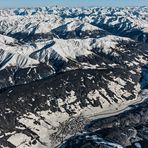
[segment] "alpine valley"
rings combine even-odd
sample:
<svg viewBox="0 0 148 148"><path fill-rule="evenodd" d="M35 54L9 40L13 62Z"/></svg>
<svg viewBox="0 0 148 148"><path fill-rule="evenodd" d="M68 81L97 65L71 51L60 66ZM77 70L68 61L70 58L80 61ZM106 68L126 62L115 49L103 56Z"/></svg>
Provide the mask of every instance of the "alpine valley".
<svg viewBox="0 0 148 148"><path fill-rule="evenodd" d="M34 8L0 9L0 147L5 148L78 148L148 148L148 7L135 7L117 8L103 7L81 8L47 7Z"/></svg>

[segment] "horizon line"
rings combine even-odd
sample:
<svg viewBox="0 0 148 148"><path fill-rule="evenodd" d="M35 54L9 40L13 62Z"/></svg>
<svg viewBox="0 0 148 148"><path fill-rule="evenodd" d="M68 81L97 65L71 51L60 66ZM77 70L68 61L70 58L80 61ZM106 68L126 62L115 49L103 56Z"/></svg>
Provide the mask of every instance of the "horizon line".
<svg viewBox="0 0 148 148"><path fill-rule="evenodd" d="M105 6L101 5L103 6L99 5L101 6L96 5L88 6L79 6L73 5L75 6L70 6L66 5L68 6L58 5L49 5L47 6L41 5L39 6L22 6L14 7L16 6L12 7L6 7L8 6L4 7L1 7L0 5L0 9L23 9L27 8L25 9L29 8L27 9L31 8L29 9L34 8L49 7L55 7L68 8L66 7L75 8L91 8L95 7L100 8L98 7L104 8L102 7L107 8L124 8L131 7L129 8L140 7L148 7L147 5L129 5L125 6L127 5L123 6Z"/></svg>

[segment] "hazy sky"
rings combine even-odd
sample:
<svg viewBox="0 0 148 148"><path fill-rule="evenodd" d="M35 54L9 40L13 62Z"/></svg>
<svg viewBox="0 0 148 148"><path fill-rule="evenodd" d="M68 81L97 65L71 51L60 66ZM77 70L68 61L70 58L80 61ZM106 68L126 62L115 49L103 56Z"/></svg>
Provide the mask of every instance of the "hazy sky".
<svg viewBox="0 0 148 148"><path fill-rule="evenodd" d="M0 0L0 6L1 8L12 7L28 7L45 6L50 6L54 5L67 6L118 6L122 7L127 6L148 6L148 0Z"/></svg>

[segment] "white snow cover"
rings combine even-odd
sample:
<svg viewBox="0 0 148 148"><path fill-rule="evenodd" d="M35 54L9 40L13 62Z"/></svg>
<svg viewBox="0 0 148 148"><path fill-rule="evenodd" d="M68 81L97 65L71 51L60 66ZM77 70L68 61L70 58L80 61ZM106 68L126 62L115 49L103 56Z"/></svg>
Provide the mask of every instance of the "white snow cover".
<svg viewBox="0 0 148 148"><path fill-rule="evenodd" d="M29 137L26 135L21 133L17 133L15 134L8 139L8 141L12 143L14 145L19 148L23 147L21 146L24 145L25 146L26 142L31 140L31 137ZM27 145L26 147L27 148Z"/></svg>
<svg viewBox="0 0 148 148"><path fill-rule="evenodd" d="M68 39L66 40L57 38L33 41L33 44L29 43L20 43L15 39L6 35L10 33L24 33L28 34L32 33L36 34L41 33L50 33L51 30L63 25L67 23L67 31L71 31L75 30L82 25L82 31L87 31L102 30L102 29L91 24L102 21L102 22L112 26L120 24L120 29L125 25L125 30L132 29L130 28L138 29L140 28L143 32L147 33L148 12L147 7L139 8L123 8L125 9L117 8L90 8L86 9L82 8L73 8L43 7L39 9L35 8L29 9L20 9L0 10L0 31L5 33L5 35L0 35L0 70L10 66L16 66L22 68L31 67L42 62L46 62L46 58L50 59L54 51L57 57L59 57L63 60L68 61L69 59L76 60L76 57L82 56L86 56L94 54L93 49L106 54L113 53L114 56L120 56L117 51L125 52L125 47L118 47L118 42L123 41L131 43L135 41L130 39L112 35L108 35L104 37L98 38L76 39ZM62 106L65 102L66 104L67 110L70 106L76 112L76 116L83 116L88 119L92 119L111 116L127 110L129 105L139 103L148 96L148 91L144 90L142 94L142 98L137 95L140 90L139 84L135 84L133 92L136 96L135 100L126 101L122 99L121 95L127 97L131 96L129 92L124 90L123 89L127 82L119 77L114 79L114 81L108 81L107 86L109 90L116 93L114 97L118 100L117 104L113 99L110 104L100 93L100 92L108 98L107 91L103 88L99 90L96 89L91 91L87 94L87 98L91 101L96 100L98 97L102 107L94 107L90 104L86 107L82 109L78 101L75 105L69 105L70 103L75 101L77 98L74 91L70 91L67 98L66 97L64 103L62 99L58 99L57 101L61 112L56 112L54 113L49 110L37 112L36 114L30 113L21 116L18 120L38 135L39 135L40 142L38 142L34 145L27 145L32 139L23 133L12 133L8 141L20 148L24 147L27 148L53 148L51 137L55 133L59 134L62 129L60 128L61 124L66 123L71 118ZM140 62L144 64L148 61L142 57L144 56L137 56L131 63L125 62L128 66L138 65ZM86 65L82 63L86 68L98 68L98 65ZM44 48L53 41L55 42L51 47ZM130 73L136 74L139 67L135 70L131 70ZM138 12L139 16L135 16L134 11ZM128 82L134 83L130 77ZM35 124L34 121L39 121L40 124ZM113 13L116 17L112 17ZM68 17L64 18L66 14ZM48 105L51 102L47 102ZM84 17L80 17L84 15Z"/></svg>
<svg viewBox="0 0 148 148"><path fill-rule="evenodd" d="M16 42L16 40L10 37L8 37L1 35L0 45L0 49L2 49L3 54L1 54L1 63L4 63L2 68L0 69L3 69L8 66L18 66L22 68L31 66L32 65L39 64L39 62L44 62L47 54L49 59L50 57L52 52L54 51L62 58L66 61L68 61L68 59L73 59L74 61L77 57L81 56L85 56L93 54L94 53L90 50L97 49L101 49L104 53L108 54L108 53L112 52L113 49L118 50L124 50L124 48L116 46L118 45L118 41L124 41L131 42L133 41L128 38L123 38L111 35L104 37L96 39L91 38L85 39L66 39L68 40L54 38L53 40L55 43L51 46L46 49L43 48L49 44L51 44L52 40L43 41L39 41L35 43L36 47L33 46L29 44L22 45ZM7 61L8 56L10 53L12 57L11 59ZM114 50L113 54L118 56ZM35 57L29 56L33 54Z"/></svg>
<svg viewBox="0 0 148 148"><path fill-rule="evenodd" d="M66 58L70 58L74 59L78 56L82 56L83 55L87 56L87 55L91 54L91 51L89 51L90 46L88 44L87 40L85 41L84 39L84 41L79 39L79 40L70 39L66 40L60 39L55 39L55 43L56 42L51 48L54 50L63 57Z"/></svg>
<svg viewBox="0 0 148 148"><path fill-rule="evenodd" d="M79 21L81 20L77 19L75 20L71 21L73 22L68 22L67 27L67 31L73 31L79 28L79 27L83 27L81 29L81 31L96 31L103 30L95 26L90 24L90 23Z"/></svg>
<svg viewBox="0 0 148 148"><path fill-rule="evenodd" d="M15 44L16 40L13 38L3 35L0 34L0 44Z"/></svg>
<svg viewBox="0 0 148 148"><path fill-rule="evenodd" d="M97 41L93 44L92 43L92 48L101 48L104 53L108 54L112 52L114 50L115 50L114 55L117 55L118 57L118 54L116 54L116 50L122 51L126 50L124 48L120 47L117 46L119 41L133 42L131 39L127 38L124 37L124 38L112 35L108 35L106 36L95 40Z"/></svg>
<svg viewBox="0 0 148 148"><path fill-rule="evenodd" d="M36 27L37 27L36 32L40 33L44 32L48 32L52 29L72 21L74 22L67 28L70 30L72 30L76 28L81 23L77 23L77 20L81 20L81 21L86 23L84 28L87 29L96 29L96 27L91 27L90 23L97 22L102 21L103 24L107 24L113 26L118 24L121 23L120 29L121 28L123 27L122 25L126 25L127 26L124 26L125 29L126 30L132 28L132 27L136 29L143 28L144 30L148 27L147 24L148 17L147 16L148 14L147 7L136 7L132 8L128 7L124 8L112 8L108 7L104 8L96 8L98 7L84 9L86 8L78 8L46 7L42 7L40 8L36 8L28 9L30 8L18 9L0 10L0 15L1 23L0 30L7 32L13 31L14 32L30 32ZM4 24L6 25L1 25Z"/></svg>

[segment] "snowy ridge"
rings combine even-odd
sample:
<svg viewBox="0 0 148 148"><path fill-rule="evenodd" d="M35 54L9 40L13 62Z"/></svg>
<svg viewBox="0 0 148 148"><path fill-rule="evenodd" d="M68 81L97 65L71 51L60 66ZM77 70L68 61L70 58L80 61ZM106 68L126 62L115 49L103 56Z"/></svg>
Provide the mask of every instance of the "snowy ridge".
<svg viewBox="0 0 148 148"><path fill-rule="evenodd" d="M3 35L1 35L2 40L1 41L0 46L5 54L2 54L1 57L2 58L1 62L7 61L7 54L16 55L14 56L19 58L15 58L14 59L14 60L8 60L9 62L8 66L18 66L21 68L28 67L32 64L33 65L37 64L40 62L47 62L47 58L48 60L52 58L54 51L56 55L55 59L58 55L60 59L60 56L62 60L67 61L70 59L76 60L76 57L85 56L94 54L94 49L97 51L98 48L99 52L103 51L106 55L112 52L115 56L118 56L115 50L123 51L124 53L124 47L118 46L118 42L122 42L123 41L129 43L129 42L134 43L134 41L133 41L128 38L123 38L111 35L97 39L92 38L88 39L66 39L68 40L61 39L56 39L56 38L50 41L48 41L36 42L33 46L29 44L23 45L18 44L14 38L9 37L5 39ZM25 58L26 60L26 67L25 65L21 63ZM16 59L17 59L17 62L13 61ZM5 62L4 62L5 64L3 64L6 68ZM20 63L19 64L19 59L20 61ZM0 68L3 69L3 67Z"/></svg>

